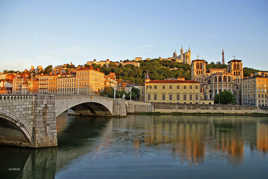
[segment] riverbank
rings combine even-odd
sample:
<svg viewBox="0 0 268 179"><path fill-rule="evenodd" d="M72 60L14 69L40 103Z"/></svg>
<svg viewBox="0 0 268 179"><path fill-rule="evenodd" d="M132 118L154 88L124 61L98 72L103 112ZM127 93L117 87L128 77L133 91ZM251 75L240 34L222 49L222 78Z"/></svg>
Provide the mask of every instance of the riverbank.
<svg viewBox="0 0 268 179"><path fill-rule="evenodd" d="M138 112L134 113L128 113L128 115L151 115L156 116L165 115L184 116L242 116L259 117L268 117L268 114L264 113L193 113L173 112L166 113L164 112Z"/></svg>
<svg viewBox="0 0 268 179"><path fill-rule="evenodd" d="M132 102L128 102L127 104L126 102L127 110L127 114L150 115L180 115L203 116L246 116L263 117L267 117L268 115L268 110L261 109L254 106L231 105L224 105L216 104L212 105L206 104L182 104L160 103L152 103Z"/></svg>

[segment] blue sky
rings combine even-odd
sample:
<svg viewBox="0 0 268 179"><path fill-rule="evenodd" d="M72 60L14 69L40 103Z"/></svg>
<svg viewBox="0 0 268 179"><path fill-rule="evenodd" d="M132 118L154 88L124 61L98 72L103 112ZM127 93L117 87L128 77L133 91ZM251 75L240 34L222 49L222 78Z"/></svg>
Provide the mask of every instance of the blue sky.
<svg viewBox="0 0 268 179"><path fill-rule="evenodd" d="M192 49L192 58L203 58L209 61L219 61L221 57L221 49L224 48L227 61L235 57L243 60L245 66L268 70L268 1L264 0L149 0L50 0L44 1L0 0L0 71L7 69L16 69L20 70L28 68L32 65L41 65L46 66L50 64L55 65L72 62L76 64L82 64L91 59L103 60L108 58L114 60L132 59L137 56L148 57L166 57L171 56L173 51L182 47Z"/></svg>

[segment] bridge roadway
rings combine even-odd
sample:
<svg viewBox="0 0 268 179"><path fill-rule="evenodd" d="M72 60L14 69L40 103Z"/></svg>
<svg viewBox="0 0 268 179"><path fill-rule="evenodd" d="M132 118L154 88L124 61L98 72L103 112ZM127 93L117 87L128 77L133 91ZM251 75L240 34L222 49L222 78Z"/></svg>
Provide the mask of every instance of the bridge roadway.
<svg viewBox="0 0 268 179"><path fill-rule="evenodd" d="M122 100L112 100L114 99L98 96L65 96L43 95L40 94L36 95L0 95L0 123L4 123L0 128L0 144L14 145L17 146L37 148L44 147L52 147L57 145L56 117L69 109L72 109L79 114L83 115L108 116L127 116L126 102Z"/></svg>

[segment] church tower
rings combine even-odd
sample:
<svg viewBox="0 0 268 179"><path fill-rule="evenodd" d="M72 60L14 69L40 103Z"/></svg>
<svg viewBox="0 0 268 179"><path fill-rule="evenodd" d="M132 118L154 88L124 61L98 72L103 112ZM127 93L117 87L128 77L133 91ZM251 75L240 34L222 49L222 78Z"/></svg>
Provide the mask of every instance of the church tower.
<svg viewBox="0 0 268 179"><path fill-rule="evenodd" d="M145 83L150 81L149 73L147 72L146 74Z"/></svg>
<svg viewBox="0 0 268 179"><path fill-rule="evenodd" d="M185 63L185 62L184 59L185 61L184 56L184 52L182 47L180 50L180 57L182 62Z"/></svg>
<svg viewBox="0 0 268 179"><path fill-rule="evenodd" d="M178 56L176 50L173 52L173 57L175 60Z"/></svg>

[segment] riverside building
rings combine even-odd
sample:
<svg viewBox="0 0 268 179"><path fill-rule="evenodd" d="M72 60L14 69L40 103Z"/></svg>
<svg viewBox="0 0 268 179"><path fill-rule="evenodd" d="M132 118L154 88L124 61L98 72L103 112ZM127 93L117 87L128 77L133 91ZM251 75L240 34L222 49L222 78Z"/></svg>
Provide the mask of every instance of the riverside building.
<svg viewBox="0 0 268 179"><path fill-rule="evenodd" d="M200 83L195 81L190 80L186 80L183 78L179 78L176 80L150 80L147 75L147 78L145 84L145 102L160 103L168 103L189 104L213 104L213 101L208 100L204 100L204 96L201 92Z"/></svg>
<svg viewBox="0 0 268 179"><path fill-rule="evenodd" d="M263 106L268 106L268 77L266 76L256 76L252 77L249 77L243 80L242 87L242 104L244 105Z"/></svg>

